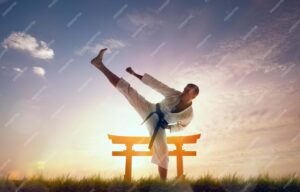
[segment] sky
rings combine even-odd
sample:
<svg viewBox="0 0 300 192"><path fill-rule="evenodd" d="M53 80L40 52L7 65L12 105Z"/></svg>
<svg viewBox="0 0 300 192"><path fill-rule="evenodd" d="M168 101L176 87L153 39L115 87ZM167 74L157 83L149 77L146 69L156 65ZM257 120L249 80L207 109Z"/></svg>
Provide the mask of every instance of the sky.
<svg viewBox="0 0 300 192"><path fill-rule="evenodd" d="M182 131L170 134L167 130L167 136L180 136L202 134L196 144L183 146L185 150L195 150L198 156L184 158L184 173L189 176L196 177L209 173L217 177L232 173L246 177L255 176L265 172L275 177L300 173L299 161L300 155L300 84L299 80L300 16L300 3L296 0L190 0L186 1L172 0L139 1L77 0L49 0L45 1L31 0L0 0L0 170L0 175L13 178L28 177L40 174L47 176L71 175L77 177L99 174L105 177L124 175L125 157L116 157L111 155L112 151L124 150L123 145L113 145L107 135L149 136L146 127L139 124L143 121L126 100L90 62L101 48L107 46L108 50L104 57L104 64L119 76L124 78L149 101L160 102L164 97L124 71L129 65L139 74L149 73L171 87L182 90L187 83L196 83L200 89L200 95L193 101L194 117L191 123ZM133 178L158 174L156 166L150 162L151 157L133 157ZM170 157L168 177L176 177L176 162L174 157ZM147 146L135 146L136 150L147 149ZM170 150L175 148L169 145Z"/></svg>

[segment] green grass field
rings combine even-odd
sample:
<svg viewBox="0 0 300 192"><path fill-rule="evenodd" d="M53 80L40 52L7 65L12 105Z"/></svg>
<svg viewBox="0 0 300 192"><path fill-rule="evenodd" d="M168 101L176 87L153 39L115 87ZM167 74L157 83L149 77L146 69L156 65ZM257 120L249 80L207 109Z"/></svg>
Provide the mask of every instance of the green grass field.
<svg viewBox="0 0 300 192"><path fill-rule="evenodd" d="M78 179L65 176L54 178L49 178L39 177L28 179L25 178L21 180L10 180L6 178L0 178L0 192L45 192L49 191L52 192L119 192L123 191L132 192L160 192L158 191L183 192L213 191L220 192L244 192L251 191L266 192L279 191L300 192L300 181L296 174L279 178L272 178L267 174L262 174L254 178L245 179L235 174L225 176L221 178L216 178L208 174L207 174L197 178L192 178L188 177L179 179L173 178L165 182L160 181L158 177L146 177L128 182L124 181L121 176L111 179L105 179L99 175Z"/></svg>

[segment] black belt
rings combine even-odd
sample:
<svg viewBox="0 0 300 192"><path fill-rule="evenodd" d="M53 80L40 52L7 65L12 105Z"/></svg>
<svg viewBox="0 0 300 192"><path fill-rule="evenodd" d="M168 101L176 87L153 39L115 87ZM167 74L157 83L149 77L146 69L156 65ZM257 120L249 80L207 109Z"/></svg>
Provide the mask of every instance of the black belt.
<svg viewBox="0 0 300 192"><path fill-rule="evenodd" d="M148 148L151 149L155 138L157 134L160 127L164 128L166 128L162 126L164 121L166 124L167 122L164 118L164 113L161 111L159 103L157 103L156 106L156 111L151 112L141 124L142 124L155 113L157 113L157 114L159 118L158 122L157 123L151 138Z"/></svg>

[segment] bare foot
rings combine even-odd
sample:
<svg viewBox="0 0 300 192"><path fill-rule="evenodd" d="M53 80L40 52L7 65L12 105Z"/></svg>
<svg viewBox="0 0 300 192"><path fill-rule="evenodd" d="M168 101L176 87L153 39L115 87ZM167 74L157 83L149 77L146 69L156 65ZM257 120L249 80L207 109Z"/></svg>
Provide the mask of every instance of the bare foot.
<svg viewBox="0 0 300 192"><path fill-rule="evenodd" d="M91 60L91 64L92 64L97 67L99 68L100 67L103 65L103 61L102 63L104 52L108 49L106 48L102 49L101 49L96 57Z"/></svg>

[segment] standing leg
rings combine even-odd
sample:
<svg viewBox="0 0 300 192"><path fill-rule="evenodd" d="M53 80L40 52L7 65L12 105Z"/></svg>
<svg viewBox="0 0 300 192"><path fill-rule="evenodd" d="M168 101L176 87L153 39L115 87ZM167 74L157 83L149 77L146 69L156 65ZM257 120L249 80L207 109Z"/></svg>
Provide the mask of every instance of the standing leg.
<svg viewBox="0 0 300 192"><path fill-rule="evenodd" d="M120 79L118 76L113 73L104 65L102 61L104 52L108 49L106 47L105 49L101 49L99 53L95 58L91 60L91 63L102 72L111 83L116 87L117 84Z"/></svg>
<svg viewBox="0 0 300 192"><path fill-rule="evenodd" d="M168 150L166 134L165 129L159 129L158 133L154 141L153 146L153 152L154 152L150 161L158 166L158 170L160 177L161 180L165 181L167 178L167 174L169 161ZM151 123L147 125L149 126L148 128L150 132L153 132L151 128L151 126L152 128L154 123L148 122Z"/></svg>
<svg viewBox="0 0 300 192"><path fill-rule="evenodd" d="M160 178L162 181L166 181L167 177L167 169L166 169L162 167L158 166L158 170L160 175Z"/></svg>

